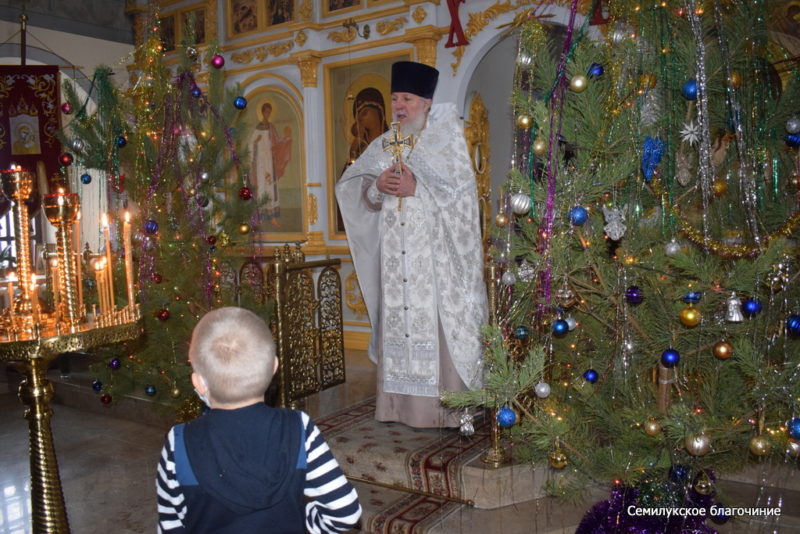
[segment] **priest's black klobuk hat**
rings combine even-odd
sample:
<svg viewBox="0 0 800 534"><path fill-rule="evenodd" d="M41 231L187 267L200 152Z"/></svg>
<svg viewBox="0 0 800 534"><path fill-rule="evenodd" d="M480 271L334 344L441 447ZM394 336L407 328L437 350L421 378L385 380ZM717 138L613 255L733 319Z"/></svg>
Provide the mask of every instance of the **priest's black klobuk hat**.
<svg viewBox="0 0 800 534"><path fill-rule="evenodd" d="M399 61L392 64L391 93L404 92L414 94L423 98L432 99L438 81L439 71L436 69L425 64L407 61Z"/></svg>

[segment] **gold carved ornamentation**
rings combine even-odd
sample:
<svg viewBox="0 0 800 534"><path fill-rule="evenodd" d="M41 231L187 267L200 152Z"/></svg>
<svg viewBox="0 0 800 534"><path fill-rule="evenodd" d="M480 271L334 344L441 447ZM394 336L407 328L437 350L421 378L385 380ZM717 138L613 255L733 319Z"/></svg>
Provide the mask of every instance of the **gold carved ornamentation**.
<svg viewBox="0 0 800 534"><path fill-rule="evenodd" d="M217 0L207 0L205 14L205 25L207 37L206 42L208 42L217 38L217 25L218 21L217 12Z"/></svg>
<svg viewBox="0 0 800 534"><path fill-rule="evenodd" d="M436 53L437 45L436 47L437 40L431 39L420 39L414 42L414 44L416 51L417 60L421 63L435 67L436 63Z"/></svg>
<svg viewBox="0 0 800 534"><path fill-rule="evenodd" d="M425 19L427 17L427 13L425 9L418 5L414 10L412 14L412 18L416 21L417 24L421 24Z"/></svg>
<svg viewBox="0 0 800 534"><path fill-rule="evenodd" d="M489 162L490 154L489 131L489 122L488 111L480 94L476 93L470 105L469 119L466 123L465 136L471 160L472 166L476 176L477 188L481 217L481 227L484 238L484 244L488 246L488 239L490 224L489 219L491 212L491 200L490 167Z"/></svg>
<svg viewBox="0 0 800 534"><path fill-rule="evenodd" d="M312 193L307 194L308 214L308 223L310 227L316 224L318 220L318 206L317 197Z"/></svg>
<svg viewBox="0 0 800 534"><path fill-rule="evenodd" d="M328 38L333 41L339 43L349 43L353 41L357 36L357 32L354 27L349 27L342 31L334 31L328 34Z"/></svg>
<svg viewBox="0 0 800 534"><path fill-rule="evenodd" d="M260 47L254 50L256 57L259 61L263 61L270 56L277 57L286 53L294 47L294 42L290 40L268 46Z"/></svg>
<svg viewBox="0 0 800 534"><path fill-rule="evenodd" d="M313 14L313 5L311 0L304 0L300 6L298 12L302 20L310 20Z"/></svg>
<svg viewBox="0 0 800 534"><path fill-rule="evenodd" d="M307 36L305 32L306 31L301 30L299 31L298 31L295 37L295 43L299 46L303 46L307 40Z"/></svg>
<svg viewBox="0 0 800 534"><path fill-rule="evenodd" d="M506 0L497 2L481 12L477 13L469 13L465 31L465 35L469 41L479 33L493 20L505 13L513 11L522 6L529 5L532 0L518 0L515 3L510 0ZM465 49L463 45L454 49L453 54L457 60L450 65L455 75L461 63Z"/></svg>
<svg viewBox="0 0 800 534"><path fill-rule="evenodd" d="M358 319L363 319L368 315L366 306L362 296L358 282L357 276L355 271L352 271L345 280L345 297L347 306Z"/></svg>
<svg viewBox="0 0 800 534"><path fill-rule="evenodd" d="M308 52L304 52L295 56L295 60L300 71L302 83L304 87L316 87L318 83L317 68L321 60L320 56Z"/></svg>
<svg viewBox="0 0 800 534"><path fill-rule="evenodd" d="M386 35L403 27L408 21L405 17L398 17L393 20L389 21L381 21L377 23L376 28L377 32L381 35Z"/></svg>
<svg viewBox="0 0 800 534"><path fill-rule="evenodd" d="M231 55L231 59L236 63L243 64L250 63L254 56L252 50L247 50L249 51L234 53Z"/></svg>

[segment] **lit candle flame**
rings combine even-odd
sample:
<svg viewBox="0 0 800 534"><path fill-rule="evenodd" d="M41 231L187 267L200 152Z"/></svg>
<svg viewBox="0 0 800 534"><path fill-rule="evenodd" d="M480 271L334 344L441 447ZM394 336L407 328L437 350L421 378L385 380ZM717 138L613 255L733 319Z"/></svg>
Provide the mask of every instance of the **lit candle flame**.
<svg viewBox="0 0 800 534"><path fill-rule="evenodd" d="M106 213L103 213L101 216L101 221L103 226L106 227L109 225L108 217Z"/></svg>

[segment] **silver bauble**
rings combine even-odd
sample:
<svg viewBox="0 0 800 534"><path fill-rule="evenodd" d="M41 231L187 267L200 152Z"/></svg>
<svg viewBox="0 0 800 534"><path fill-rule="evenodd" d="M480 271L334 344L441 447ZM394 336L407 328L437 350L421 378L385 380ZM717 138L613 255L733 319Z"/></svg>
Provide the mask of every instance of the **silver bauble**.
<svg viewBox="0 0 800 534"><path fill-rule="evenodd" d="M501 280L502 284L508 286L513 286L516 281L516 277L513 272L509 271L507 271L502 275Z"/></svg>
<svg viewBox="0 0 800 534"><path fill-rule="evenodd" d="M677 240L673 239L665 245L665 254L668 256L675 256L681 252L681 245Z"/></svg>
<svg viewBox="0 0 800 534"><path fill-rule="evenodd" d="M540 382L535 385L534 391L537 397L541 398L545 398L549 396L551 391L550 385L544 382Z"/></svg>
<svg viewBox="0 0 800 534"><path fill-rule="evenodd" d="M800 117L794 116L787 120L786 125L785 125L787 133L791 134L795 134L800 133Z"/></svg>
<svg viewBox="0 0 800 534"><path fill-rule="evenodd" d="M200 178L202 181L206 181L208 180L210 176L209 173L204 171L200 173Z"/></svg>
<svg viewBox="0 0 800 534"><path fill-rule="evenodd" d="M71 148L76 152L81 152L85 146L83 140L79 139L73 139L71 143Z"/></svg>
<svg viewBox="0 0 800 534"><path fill-rule="evenodd" d="M696 434L690 435L685 438L685 446L687 451L694 456L703 456L709 452L711 448L711 440L707 435L700 433L702 434Z"/></svg>
<svg viewBox="0 0 800 534"><path fill-rule="evenodd" d="M789 457L796 458L800 458L800 442L793 440L789 440L786 447L786 453Z"/></svg>
<svg viewBox="0 0 800 534"><path fill-rule="evenodd" d="M527 283L532 281L535 275L535 270L533 266L527 261L523 260L519 266L517 270L518 278L522 281Z"/></svg>
<svg viewBox="0 0 800 534"><path fill-rule="evenodd" d="M571 331L575 329L577 325L577 321L571 316L567 316L565 319L565 323L566 322L568 326L568 330Z"/></svg>
<svg viewBox="0 0 800 534"><path fill-rule="evenodd" d="M522 215L526 214L530 211L531 205L531 200L529 196L525 194L521 193L517 193L511 197L510 201L510 205L512 212L518 215Z"/></svg>

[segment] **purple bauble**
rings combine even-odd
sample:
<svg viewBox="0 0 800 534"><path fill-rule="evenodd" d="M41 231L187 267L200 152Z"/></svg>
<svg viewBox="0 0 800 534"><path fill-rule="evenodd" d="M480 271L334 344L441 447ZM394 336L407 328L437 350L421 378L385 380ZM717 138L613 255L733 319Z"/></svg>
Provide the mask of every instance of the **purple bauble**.
<svg viewBox="0 0 800 534"><path fill-rule="evenodd" d="M225 61L224 57L218 54L213 56L211 60L211 64L213 67L218 69L223 67L225 63Z"/></svg>
<svg viewBox="0 0 800 534"><path fill-rule="evenodd" d="M117 358L113 358L109 363L109 367L113 370L118 370L121 366L121 361Z"/></svg>
<svg viewBox="0 0 800 534"><path fill-rule="evenodd" d="M641 289L637 286L634 285L627 288L625 292L625 298L627 303L634 305L638 305L643 301L643 297Z"/></svg>
<svg viewBox="0 0 800 534"><path fill-rule="evenodd" d="M157 221L150 219L145 222L144 229L147 234L155 234L158 230L159 226L157 222Z"/></svg>
<svg viewBox="0 0 800 534"><path fill-rule="evenodd" d="M201 90L196 86L191 89L191 95L195 98L199 98L202 94Z"/></svg>

